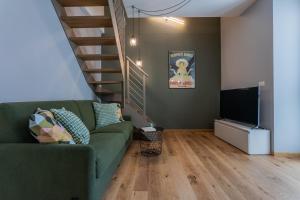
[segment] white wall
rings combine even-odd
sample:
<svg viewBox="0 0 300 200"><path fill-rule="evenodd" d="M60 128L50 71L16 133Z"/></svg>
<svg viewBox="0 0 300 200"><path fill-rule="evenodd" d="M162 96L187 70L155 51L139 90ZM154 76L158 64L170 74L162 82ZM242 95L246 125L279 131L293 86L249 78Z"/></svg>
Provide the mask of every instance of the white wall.
<svg viewBox="0 0 300 200"><path fill-rule="evenodd" d="M243 87L257 86L259 81L264 81L266 85L262 88L261 99L261 126L270 130L273 131L273 49L273 27L272 0L259 0L243 14L239 17L229 18L221 18L221 89L227 89Z"/></svg>
<svg viewBox="0 0 300 200"><path fill-rule="evenodd" d="M26 0L26 4L23 0L1 0L0 3L0 66L0 102L19 101L52 100L79 99L90 99L94 98L93 93L87 84L79 67L75 57L61 26L54 9L50 0Z"/></svg>
<svg viewBox="0 0 300 200"><path fill-rule="evenodd" d="M273 9L274 17L274 106L275 141L274 142L275 152L300 152L300 0L274 0L274 5Z"/></svg>

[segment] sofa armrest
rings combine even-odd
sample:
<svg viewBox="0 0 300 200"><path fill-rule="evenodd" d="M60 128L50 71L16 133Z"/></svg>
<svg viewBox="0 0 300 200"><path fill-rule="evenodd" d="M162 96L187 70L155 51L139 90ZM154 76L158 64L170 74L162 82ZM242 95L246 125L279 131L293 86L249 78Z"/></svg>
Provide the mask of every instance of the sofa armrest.
<svg viewBox="0 0 300 200"><path fill-rule="evenodd" d="M85 199L92 199L91 194L94 187L94 181L96 177L96 159L94 151L92 147L88 145L75 145L51 144L47 145L43 144L0 144L0 196L4 199L41 199L46 200L50 199L63 200L67 200L72 198Z"/></svg>

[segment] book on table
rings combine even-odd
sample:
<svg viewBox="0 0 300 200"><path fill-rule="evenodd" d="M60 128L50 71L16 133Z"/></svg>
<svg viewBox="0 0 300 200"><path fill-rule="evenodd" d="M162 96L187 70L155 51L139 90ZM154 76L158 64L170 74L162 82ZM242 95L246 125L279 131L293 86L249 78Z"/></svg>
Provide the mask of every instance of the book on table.
<svg viewBox="0 0 300 200"><path fill-rule="evenodd" d="M156 130L156 128L152 127L142 127L144 128L140 128L145 132L155 132Z"/></svg>

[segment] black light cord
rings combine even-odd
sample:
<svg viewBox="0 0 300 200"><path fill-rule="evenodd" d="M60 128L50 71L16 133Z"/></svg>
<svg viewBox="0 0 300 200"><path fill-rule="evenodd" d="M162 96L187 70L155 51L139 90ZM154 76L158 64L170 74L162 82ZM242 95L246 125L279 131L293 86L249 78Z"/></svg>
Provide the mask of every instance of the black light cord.
<svg viewBox="0 0 300 200"><path fill-rule="evenodd" d="M132 25L132 37L134 37L135 30L134 21L134 6L132 6L132 14L133 18Z"/></svg>
<svg viewBox="0 0 300 200"><path fill-rule="evenodd" d="M163 9L155 10L146 10L132 6L138 10L140 10L142 12L148 12L146 13L150 12L148 13L153 12L160 12L168 10L178 6L186 2L187 1L189 0L184 0L174 5Z"/></svg>
<svg viewBox="0 0 300 200"><path fill-rule="evenodd" d="M163 9L155 10L146 10L139 8L138 8L133 5L132 4L133 14L133 35L134 33L134 9L137 9L138 11L138 40L139 42L140 43L141 39L140 38L140 13L142 13L145 15L149 16L153 16L157 17L160 16L165 16L167 15L175 12L187 5L187 4L191 2L191 0L184 0L174 5ZM141 45L139 44L138 47L138 60L142 59L141 58L141 52L140 47ZM173 10L165 13L155 14L149 14L152 13L156 13L165 11L173 9L174 7L175 9Z"/></svg>
<svg viewBox="0 0 300 200"><path fill-rule="evenodd" d="M155 17L164 16L171 14L177 11L185 6L191 2L191 0L186 0L188 1L184 1L185 3L174 10L171 11L166 13L156 14L152 14L145 12L138 8L133 6L134 8L138 10L138 12L145 14L143 15L151 16Z"/></svg>
<svg viewBox="0 0 300 200"><path fill-rule="evenodd" d="M141 42L140 35L140 10L138 10L138 40L140 44L138 46L138 60L141 60L141 52L140 48L141 44L140 46Z"/></svg>

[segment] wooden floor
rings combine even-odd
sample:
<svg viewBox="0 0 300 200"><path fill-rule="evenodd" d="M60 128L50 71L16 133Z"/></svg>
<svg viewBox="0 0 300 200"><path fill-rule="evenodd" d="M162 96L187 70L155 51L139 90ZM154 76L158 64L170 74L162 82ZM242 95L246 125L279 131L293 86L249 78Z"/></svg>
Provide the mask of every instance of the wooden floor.
<svg viewBox="0 0 300 200"><path fill-rule="evenodd" d="M158 157L147 158L143 157L139 154L139 144L136 140L130 148L120 166L105 196L105 200L114 200L118 199L123 200L131 199L138 200L167 200L172 199L192 200L196 199L239 200L248 199L253 200L264 199L273 199L300 200L300 158L295 157L291 158L285 157L261 156L249 156L228 144L215 137L211 133L195 131L168 131L164 133L163 153Z"/></svg>

